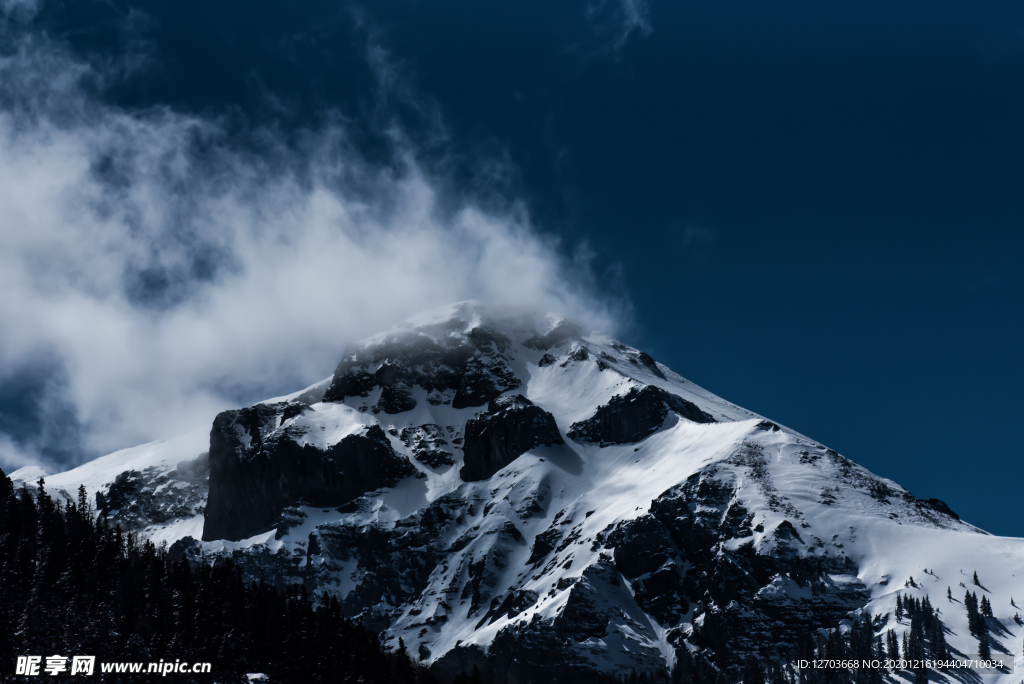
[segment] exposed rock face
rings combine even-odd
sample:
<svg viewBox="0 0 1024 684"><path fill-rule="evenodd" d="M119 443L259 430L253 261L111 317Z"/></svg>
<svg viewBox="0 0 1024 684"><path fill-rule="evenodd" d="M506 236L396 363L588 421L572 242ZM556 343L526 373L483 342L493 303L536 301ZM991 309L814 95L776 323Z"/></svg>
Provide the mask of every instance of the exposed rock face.
<svg viewBox="0 0 1024 684"><path fill-rule="evenodd" d="M214 421L210 445L210 488L203 535L204 540L240 540L270 529L278 520L286 507L300 502L315 506L339 506L373 489L392 486L417 472L406 459L396 454L382 429L376 425L345 437L325 450L295 441L296 434L288 429L278 430L284 415L303 411L309 408L292 404L273 404L223 412Z"/></svg>
<svg viewBox="0 0 1024 684"><path fill-rule="evenodd" d="M125 471L116 476L106 492L96 491L96 506L99 513L107 518L110 523L121 525L124 530L139 530L151 525L164 523L202 513L206 504L209 463L208 454L202 454L198 459L180 462L175 469L168 472L158 472L153 468Z"/></svg>
<svg viewBox="0 0 1024 684"><path fill-rule="evenodd" d="M656 361L651 356L642 351L637 354L636 359L639 363L651 370L656 376L665 379L664 375L658 367Z"/></svg>
<svg viewBox="0 0 1024 684"><path fill-rule="evenodd" d="M367 613L365 608L383 601L394 608L414 601L427 586L429 577L444 556L444 546L438 538L462 509L461 503L442 498L423 511L393 524L372 523L366 527L338 522L320 526L311 536L309 555L324 562L307 564L309 571L327 576L342 568L357 568L360 579L353 591L344 598L342 606L348 616L363 615L375 629L386 629L390 624L391 614ZM423 615L424 620L430 619L431 615Z"/></svg>
<svg viewBox="0 0 1024 684"><path fill-rule="evenodd" d="M522 395L501 397L489 403L487 413L467 422L465 430L464 464L459 474L464 481L475 481L487 479L530 449L543 445L547 446L564 443L551 414L536 406Z"/></svg>
<svg viewBox="0 0 1024 684"><path fill-rule="evenodd" d="M203 562L202 555L202 544L197 540L191 536L187 536L174 542L168 549L168 554L170 559L176 561L186 560L194 567L198 566Z"/></svg>
<svg viewBox="0 0 1024 684"><path fill-rule="evenodd" d="M919 507L923 508L930 509L943 515L959 520L960 518L946 503L939 499L935 498L930 498L926 500L920 499L917 500Z"/></svg>
<svg viewBox="0 0 1024 684"><path fill-rule="evenodd" d="M454 464L452 453L443 448L448 445L441 427L435 424L426 424L416 427L407 427L402 429L399 436L404 445L408 446L418 461L432 468L440 468Z"/></svg>
<svg viewBox="0 0 1024 684"><path fill-rule="evenodd" d="M380 398L369 410L378 413L395 414L410 410L417 405L410 388L419 386L428 391L428 401L433 404L449 404L455 408L480 407L504 392L519 388L520 382L508 365L507 350L511 342L504 334L477 326L464 335L449 337L445 346L428 337L411 333L390 335L378 344L347 350L324 397L324 401L340 401L348 397L368 397L375 388L381 388Z"/></svg>
<svg viewBox="0 0 1024 684"><path fill-rule="evenodd" d="M624 394L615 396L605 405L600 406L592 417L584 421L573 423L567 435L573 441L597 443L602 445L635 443L651 435L661 427L671 410L688 420L699 423L714 423L714 419L694 404L657 387L647 385L642 387L632 387Z"/></svg>
<svg viewBox="0 0 1024 684"><path fill-rule="evenodd" d="M736 496L735 475L710 466L694 474L683 484L669 490L653 501L648 515L619 525L607 535L607 544L614 545L616 567L631 581L637 603L664 624L675 624L696 603L691 642L742 658L743 654L778 655L774 650L779 643L795 643L798 636L820 627L833 626L850 611L868 602L868 590L857 578L858 566L842 554L814 556L791 522L785 519L773 529L756 534L751 526L753 516Z"/></svg>
<svg viewBox="0 0 1024 684"><path fill-rule="evenodd" d="M477 667L489 676L509 683L548 682L559 684L589 684L606 680L600 676L601 661L607 658L607 642L616 643L624 632L641 636L647 643L631 643L629 648L613 655L625 669L640 672L648 670L662 657L655 646L656 639L640 612L629 597L629 590L610 561L605 558L586 569L581 577L556 584L549 594L568 593L563 610L552 620L535 619L527 623L518 623L502 629L494 639L486 655L477 646L455 647L435 664L436 671L448 676ZM533 596L519 592L506 595L498 605L512 605Z"/></svg>
<svg viewBox="0 0 1024 684"><path fill-rule="evenodd" d="M757 482L762 491L774 492L758 446L744 444L728 462L732 467L707 466L652 501L649 513L611 526L591 542L601 550L601 561L587 567L580 578L564 578L551 585L549 598L568 590L563 608L553 620L536 619L503 627L485 654L475 646L457 647L435 663L440 672L454 673L474 667L508 682L546 681L559 682L595 682L609 647L624 634L631 634L629 667L640 672L656 667L660 656L644 614L666 626L668 642L679 645L685 640L714 654L715 664L727 670L738 668L748 654L776 658L801 635L835 625L870 599L854 562L842 554L808 554L809 548L821 552L821 540L803 539L792 522L784 519L769 530L753 525L753 514L738 496L737 482L743 477ZM537 579L572 561L572 548L592 541L581 536L581 523L558 515L548 529L536 536L529 561ZM492 624L504 614L515 615L520 603L538 600L518 589L492 598L491 607L481 624ZM799 524L803 515L775 491L772 506L790 513ZM692 630L675 627L689 612Z"/></svg>
<svg viewBox="0 0 1024 684"><path fill-rule="evenodd" d="M579 362L586 361L590 356L590 355L585 345L577 344L572 346L561 366L564 367L568 365L572 362Z"/></svg>
<svg viewBox="0 0 1024 684"><path fill-rule="evenodd" d="M502 571L508 567L510 552L525 545L522 535L512 522L504 519L476 538L479 528L459 534L460 526L479 513L479 509L457 495L447 495L437 499L424 509L393 523L374 521L359 523L359 514L367 512L370 502L365 498L358 499L343 508L355 518L320 525L310 535L306 562L302 568L289 567L291 559L282 556L256 566L250 565L245 553L235 553L235 560L252 572L270 567L285 577L305 582L310 588L330 587L341 572L354 582L354 588L342 599L342 609L350 616L361 616L373 629L384 630L390 626L399 607L410 606L407 615L414 628L431 628L446 623L454 607L461 603L469 606L472 613L483 613ZM426 592L432 575L437 568L453 577L442 592ZM388 608L366 610L380 603ZM493 605L488 617L493 617L497 608Z"/></svg>

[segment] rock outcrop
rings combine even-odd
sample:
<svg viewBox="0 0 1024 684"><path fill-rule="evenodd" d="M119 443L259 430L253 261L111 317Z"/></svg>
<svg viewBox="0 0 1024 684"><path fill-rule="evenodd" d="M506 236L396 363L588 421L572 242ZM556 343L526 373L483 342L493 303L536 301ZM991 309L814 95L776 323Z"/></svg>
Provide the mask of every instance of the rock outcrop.
<svg viewBox="0 0 1024 684"><path fill-rule="evenodd" d="M203 454L194 460L181 462L171 471L159 472L154 468L124 471L117 475L106 491L96 491L96 507L99 514L106 517L110 525L119 525L126 530L140 530L152 525L159 525L179 519L188 518L203 512L207 501L207 483L209 468L208 454Z"/></svg>
<svg viewBox="0 0 1024 684"><path fill-rule="evenodd" d="M446 449L448 443L440 426L433 424L425 424L414 427L406 427L401 430L399 437L404 445L410 449L417 461L435 469L453 465L454 461L452 453Z"/></svg>
<svg viewBox="0 0 1024 684"><path fill-rule="evenodd" d="M339 401L353 397L368 398L375 388L381 389L379 399L368 409L375 413L398 414L415 408L416 402L410 389L417 385L428 392L427 401L435 405L448 404L455 408L480 407L505 392L519 387L520 381L510 369L506 353L511 341L504 335L484 327L476 327L465 334L448 338L447 344L442 344L429 337L412 333L389 335L379 343L348 350L335 371L333 380L324 397L324 401Z"/></svg>
<svg viewBox="0 0 1024 684"><path fill-rule="evenodd" d="M214 421L210 445L210 487L203 534L203 540L240 540L271 529L287 506L299 503L316 506L339 506L371 490L392 486L417 472L407 459L396 454L382 429L375 425L347 436L323 450L309 444L300 444L295 439L299 434L286 428L278 430L283 418L309 409L295 404L273 404L223 412Z"/></svg>
<svg viewBox="0 0 1024 684"><path fill-rule="evenodd" d="M602 445L635 443L648 437L660 428L671 411L688 420L699 423L714 423L715 419L692 403L655 386L646 385L641 387L632 386L626 393L612 397L607 404L600 406L591 418L572 424L567 436L574 441L596 443Z"/></svg>
<svg viewBox="0 0 1024 684"><path fill-rule="evenodd" d="M754 533L752 512L737 496L736 473L711 466L695 473L684 483L670 489L653 501L648 514L618 525L606 535L607 544L613 547L616 567L631 582L637 604L664 624L674 624L694 606L692 643L732 655L720 665L734 665L746 655L778 657L777 644L795 644L798 637L820 627L833 626L849 612L867 603L868 589L857 579L858 567L843 554L814 556L790 520L783 520L772 529Z"/></svg>
<svg viewBox="0 0 1024 684"><path fill-rule="evenodd" d="M564 443L551 414L536 406L522 395L500 397L490 402L486 413L467 422L465 430L465 441L463 446L464 464L460 471L460 475L464 481L475 481L487 479L532 448Z"/></svg>

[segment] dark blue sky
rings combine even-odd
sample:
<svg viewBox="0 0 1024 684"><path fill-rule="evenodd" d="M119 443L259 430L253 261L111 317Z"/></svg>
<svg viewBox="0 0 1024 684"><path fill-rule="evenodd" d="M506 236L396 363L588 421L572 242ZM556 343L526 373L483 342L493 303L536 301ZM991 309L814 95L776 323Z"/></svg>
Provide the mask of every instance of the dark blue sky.
<svg viewBox="0 0 1024 684"><path fill-rule="evenodd" d="M244 145L259 147L258 129L296 137L334 117L347 121L356 144L370 157L384 148L388 125L397 121L428 159L466 193L524 197L538 229L562 237L567 252L586 242L605 290L632 301L636 326L622 336L706 388L823 442L922 497L940 497L965 519L997 534L1024 535L1021 511L1024 271L1024 3L1014 1L885 0L655 0L651 3L517 1L490 3L389 0L367 6L315 0L298 4L248 0L85 1L45 4L35 23L95 62L130 53L147 56L145 68L99 92L113 104L138 110L157 106L221 117ZM382 68L404 84L381 101ZM646 10L644 27L624 24L628 7Z"/></svg>

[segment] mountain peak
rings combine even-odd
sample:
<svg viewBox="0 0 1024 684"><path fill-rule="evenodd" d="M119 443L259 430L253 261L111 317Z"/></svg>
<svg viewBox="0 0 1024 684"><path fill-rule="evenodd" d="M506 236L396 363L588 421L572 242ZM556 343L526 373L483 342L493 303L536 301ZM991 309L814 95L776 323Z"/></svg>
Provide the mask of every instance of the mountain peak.
<svg viewBox="0 0 1024 684"><path fill-rule="evenodd" d="M522 342L533 337L542 336L558 328L570 326L575 330L579 327L561 315L518 305L487 304L477 300L465 300L432 309L413 316L387 330L365 339L353 346L375 346L390 338L402 339L409 335L424 336L442 344L452 337L464 337L477 328L498 333L514 341Z"/></svg>
<svg viewBox="0 0 1024 684"><path fill-rule="evenodd" d="M1008 602L1015 572L1024 572L1024 541L985 536L938 500L923 501L823 445L717 397L681 377L643 352L601 334L582 335L575 324L559 316L466 301L422 314L346 349L331 379L293 395L218 415L209 437L209 454L147 456L135 465L121 459L103 490L103 514L174 544L171 551L186 558L230 556L251 575L334 595L344 611L382 634L390 648L402 641L419 661L449 675L477 666L503 681L585 681L672 666L679 653L728 672L741 667L744 657L784 658L790 645L818 629L836 629L867 614L883 629L905 630L892 618L896 590L923 596L958 580L967 558L990 578L993 600ZM951 614L942 618L957 634L968 630ZM197 486L207 486L205 508L196 506ZM170 503L168 492L192 492ZM970 653L969 638L957 647Z"/></svg>

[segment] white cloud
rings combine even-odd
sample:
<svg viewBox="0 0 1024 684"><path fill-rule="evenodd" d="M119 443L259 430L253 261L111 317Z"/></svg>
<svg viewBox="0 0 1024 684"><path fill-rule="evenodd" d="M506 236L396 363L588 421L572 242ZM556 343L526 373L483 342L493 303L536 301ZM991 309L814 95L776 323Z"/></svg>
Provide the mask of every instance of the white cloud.
<svg viewBox="0 0 1024 684"><path fill-rule="evenodd" d="M0 12L9 15L16 19L25 19L29 18L38 11L39 0L0 0Z"/></svg>
<svg viewBox="0 0 1024 684"><path fill-rule="evenodd" d="M621 9L623 17L623 23L622 40L625 41L632 32L639 31L644 35L650 34L651 28L649 16L650 12L649 5L647 0L620 0Z"/></svg>
<svg viewBox="0 0 1024 684"><path fill-rule="evenodd" d="M0 378L45 360L56 359L64 381L49 389L49 402L73 407L84 451L99 453L178 433L205 423L239 398L296 389L331 373L345 343L372 333L423 309L466 298L532 305L567 313L601 328L613 325L615 303L597 297L587 266L561 257L557 243L537 233L522 205L511 201L496 209L455 195L447 182L432 175L400 134L394 138L396 164L372 165L352 150L340 125L309 133L303 144L288 146L266 133L259 155L232 143L218 122L167 111L127 112L104 105L80 88L81 80L103 77L48 43L34 39L0 63L0 227ZM38 444L0 434L0 463L5 469L38 459Z"/></svg>
<svg viewBox="0 0 1024 684"><path fill-rule="evenodd" d="M652 28L650 18L650 5L649 0L599 0L589 6L587 12L589 20L602 32L609 31L612 35L611 45L616 50L622 49L628 41L631 35L636 32L644 36L650 35Z"/></svg>
<svg viewBox="0 0 1024 684"><path fill-rule="evenodd" d="M40 456L23 446L18 444L7 435L0 433L0 467L5 473L9 473L27 464L37 464L42 460Z"/></svg>

